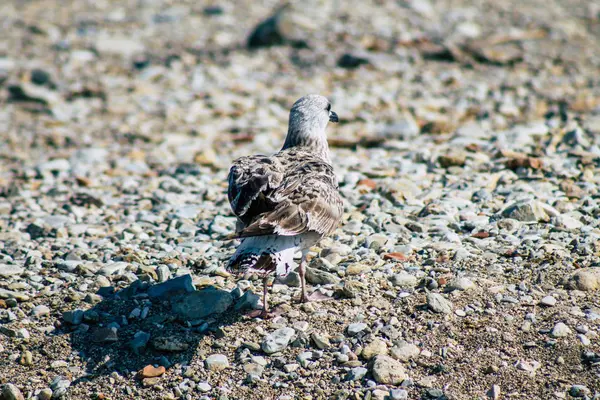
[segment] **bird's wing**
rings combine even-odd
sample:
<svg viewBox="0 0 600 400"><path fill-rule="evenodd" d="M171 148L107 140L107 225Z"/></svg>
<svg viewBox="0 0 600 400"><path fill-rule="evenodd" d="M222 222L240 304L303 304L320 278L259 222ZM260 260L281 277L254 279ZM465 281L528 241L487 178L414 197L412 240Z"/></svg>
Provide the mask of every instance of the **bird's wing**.
<svg viewBox="0 0 600 400"><path fill-rule="evenodd" d="M274 205L272 209L261 214L248 226L238 233L239 237L248 237L275 234L285 236L292 236L308 232L315 232L321 235L327 235L334 231L342 217L343 209L343 203L338 191L338 183L332 168L329 164L321 161L310 161L300 165L287 174L279 186L270 194L269 199Z"/></svg>
<svg viewBox="0 0 600 400"><path fill-rule="evenodd" d="M229 173L228 180L229 184L228 193L228 197L232 210L236 216L245 223L249 223L257 213L263 212L270 207L266 204L267 200L267 196L272 190L280 185L283 177L283 169L280 162L276 158L259 155L254 156L242 157L234 161Z"/></svg>

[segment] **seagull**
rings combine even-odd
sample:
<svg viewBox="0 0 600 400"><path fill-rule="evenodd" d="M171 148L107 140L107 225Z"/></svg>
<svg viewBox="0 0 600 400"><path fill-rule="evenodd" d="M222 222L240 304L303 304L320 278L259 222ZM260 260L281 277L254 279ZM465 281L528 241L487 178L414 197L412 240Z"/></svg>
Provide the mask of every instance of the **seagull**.
<svg viewBox="0 0 600 400"><path fill-rule="evenodd" d="M228 271L235 274L255 273L263 278L263 304L262 315L267 317L269 310L267 299L267 280L271 273L284 278L296 267L293 259L296 252L301 252L301 259L298 268L301 284L300 302L308 302L305 279L308 249L336 229L343 215L343 203L339 193L339 186L331 162L325 129L329 122L338 122L338 117L327 98L320 95L311 94L298 99L291 108L287 135L282 149L272 156L256 155L242 157L234 161L228 176L228 197L231 208L238 220L235 233L229 237L242 239L227 266Z"/></svg>

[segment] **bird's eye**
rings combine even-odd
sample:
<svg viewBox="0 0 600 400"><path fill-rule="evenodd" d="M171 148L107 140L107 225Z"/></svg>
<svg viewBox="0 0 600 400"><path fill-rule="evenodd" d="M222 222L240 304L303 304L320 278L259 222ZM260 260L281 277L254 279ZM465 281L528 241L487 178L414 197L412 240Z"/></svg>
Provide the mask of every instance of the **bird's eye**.
<svg viewBox="0 0 600 400"><path fill-rule="evenodd" d="M327 106L326 110L329 112L331 110L331 106L330 102Z"/></svg>

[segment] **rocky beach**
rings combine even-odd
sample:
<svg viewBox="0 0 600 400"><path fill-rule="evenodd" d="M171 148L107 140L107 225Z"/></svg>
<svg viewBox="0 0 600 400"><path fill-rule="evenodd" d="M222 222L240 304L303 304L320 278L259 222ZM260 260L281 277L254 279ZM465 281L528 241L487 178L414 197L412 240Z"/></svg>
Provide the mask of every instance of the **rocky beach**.
<svg viewBox="0 0 600 400"><path fill-rule="evenodd" d="M471 1L443 0L356 1L310 0L283 5L278 1L58 0L4 0L0 8L0 400L48 399L495 399L600 399L600 3L582 0ZM259 308L263 281L255 276L234 277L224 269L237 244L228 238L236 224L227 199L227 173L233 159L244 155L277 152L284 140L290 106L307 92L326 95L341 121L326 128L344 205L343 222L335 233L311 249L307 278L310 292L324 300L298 305L299 281L297 273L270 282L270 300L278 315L270 319L250 318L247 313Z"/></svg>

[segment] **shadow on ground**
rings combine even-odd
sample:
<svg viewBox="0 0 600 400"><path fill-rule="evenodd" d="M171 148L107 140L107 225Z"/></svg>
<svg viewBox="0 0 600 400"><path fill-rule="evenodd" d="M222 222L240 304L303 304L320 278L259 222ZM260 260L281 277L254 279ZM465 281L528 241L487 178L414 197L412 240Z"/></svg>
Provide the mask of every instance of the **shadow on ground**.
<svg viewBox="0 0 600 400"><path fill-rule="evenodd" d="M92 308L85 310L76 309L63 313L62 327L56 332L62 335L70 335L72 349L77 352L85 364L87 374L73 382L75 384L117 371L121 376L130 376L150 364L167 368L176 364L189 365L204 335L213 335L218 338L223 336L222 327L233 323L241 317L243 311L258 306L258 296L249 291L241 295L238 288L230 292L211 287L195 290L190 275L185 275L154 286L139 280L115 292L113 287L101 288L96 297L87 300L98 301Z"/></svg>

